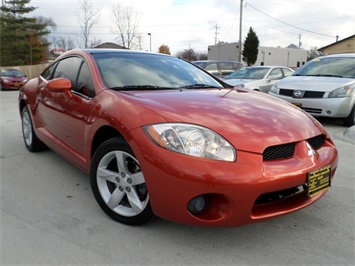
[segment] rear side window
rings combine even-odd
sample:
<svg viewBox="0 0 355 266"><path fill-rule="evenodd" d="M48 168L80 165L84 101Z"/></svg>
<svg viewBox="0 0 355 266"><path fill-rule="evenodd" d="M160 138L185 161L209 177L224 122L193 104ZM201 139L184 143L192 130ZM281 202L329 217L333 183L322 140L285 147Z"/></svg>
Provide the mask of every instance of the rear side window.
<svg viewBox="0 0 355 266"><path fill-rule="evenodd" d="M291 70L284 68L283 67L283 72L285 77L291 76L293 73Z"/></svg>
<svg viewBox="0 0 355 266"><path fill-rule="evenodd" d="M225 62L227 63L220 63L220 67L221 73L222 76L226 76L234 72L235 70L234 64L233 63L229 63Z"/></svg>
<svg viewBox="0 0 355 266"><path fill-rule="evenodd" d="M214 75L218 76L219 74L218 67L216 63L210 63L212 64L208 64L205 68L205 70Z"/></svg>

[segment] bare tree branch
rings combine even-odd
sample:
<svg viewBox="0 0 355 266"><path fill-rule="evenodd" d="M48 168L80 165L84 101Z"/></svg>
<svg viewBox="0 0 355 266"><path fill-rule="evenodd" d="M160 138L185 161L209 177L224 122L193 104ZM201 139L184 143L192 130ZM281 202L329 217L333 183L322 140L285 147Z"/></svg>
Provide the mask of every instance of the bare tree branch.
<svg viewBox="0 0 355 266"><path fill-rule="evenodd" d="M132 6L127 7L123 7L118 3L113 9L113 20L116 27L113 31L114 34L118 35L117 37L121 45L129 49L134 45L134 40L137 36L138 20L139 14L134 10Z"/></svg>
<svg viewBox="0 0 355 266"><path fill-rule="evenodd" d="M89 40L91 32L92 27L98 22L100 14L99 10L95 9L92 4L89 0L80 0L80 9L77 11L75 13L81 28L81 33L79 37L83 40L85 49L89 47Z"/></svg>

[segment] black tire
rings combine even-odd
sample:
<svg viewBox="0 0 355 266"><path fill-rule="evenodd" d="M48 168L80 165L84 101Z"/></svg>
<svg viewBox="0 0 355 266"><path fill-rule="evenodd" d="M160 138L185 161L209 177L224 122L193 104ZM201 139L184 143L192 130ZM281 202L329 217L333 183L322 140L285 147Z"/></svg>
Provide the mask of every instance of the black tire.
<svg viewBox="0 0 355 266"><path fill-rule="evenodd" d="M90 180L93 193L99 205L106 214L118 222L130 225L139 225L144 224L151 220L154 215L151 208L148 191L147 190L144 177L141 171L139 164L127 142L122 137L116 137L108 140L99 146L93 157L90 170Z"/></svg>
<svg viewBox="0 0 355 266"><path fill-rule="evenodd" d="M350 127L354 125L355 125L355 106L354 104L353 108L348 117L343 119L343 124L346 126Z"/></svg>
<svg viewBox="0 0 355 266"><path fill-rule="evenodd" d="M32 120L27 106L25 106L22 110L21 117L22 127L22 131L24 142L26 147L29 151L34 152L40 151L46 149L46 145L40 140L39 140L34 131Z"/></svg>

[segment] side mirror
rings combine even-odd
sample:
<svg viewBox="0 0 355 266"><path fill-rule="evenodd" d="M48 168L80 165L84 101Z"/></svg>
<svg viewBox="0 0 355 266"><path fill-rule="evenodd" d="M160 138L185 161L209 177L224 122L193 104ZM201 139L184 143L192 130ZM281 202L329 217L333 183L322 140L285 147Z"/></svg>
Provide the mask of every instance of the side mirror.
<svg viewBox="0 0 355 266"><path fill-rule="evenodd" d="M51 91L58 92L63 91L67 91L71 90L72 86L72 84L70 80L65 78L55 78L57 79L50 80L47 85L47 88Z"/></svg>

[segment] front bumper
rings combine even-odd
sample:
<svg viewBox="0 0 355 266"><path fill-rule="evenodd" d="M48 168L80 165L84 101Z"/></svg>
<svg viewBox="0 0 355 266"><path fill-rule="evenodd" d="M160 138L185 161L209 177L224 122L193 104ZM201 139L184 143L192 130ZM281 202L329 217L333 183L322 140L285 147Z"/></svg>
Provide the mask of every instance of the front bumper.
<svg viewBox="0 0 355 266"><path fill-rule="evenodd" d="M345 118L349 115L352 110L354 103L351 97L337 98L301 98L303 99L289 97L273 93L272 91L268 93L273 96L284 100L293 104L294 104L313 116L325 117L340 118Z"/></svg>
<svg viewBox="0 0 355 266"><path fill-rule="evenodd" d="M24 82L5 82L7 83L3 83L2 86L3 89L14 90L19 90L24 84Z"/></svg>
<svg viewBox="0 0 355 266"><path fill-rule="evenodd" d="M301 187L307 183L307 173L330 164L332 170L331 179L337 167L338 157L337 151L331 140L326 139L325 144L311 157L307 156L307 147L305 141L298 142L293 158L264 162L261 154L237 151L237 161L232 163L201 159L175 153L161 148L154 144L139 130L135 130L133 139L139 142L129 142L140 163L146 182L150 197L151 205L154 213L158 216L175 222L198 225L219 226L238 226L253 223L296 211L311 204L321 198L326 192L322 192L311 198L307 198L307 190L282 199L270 202L262 202L258 200L263 195L292 188ZM207 195L208 206L202 213L194 215L188 211L187 206L190 200L198 195Z"/></svg>

